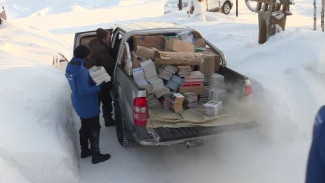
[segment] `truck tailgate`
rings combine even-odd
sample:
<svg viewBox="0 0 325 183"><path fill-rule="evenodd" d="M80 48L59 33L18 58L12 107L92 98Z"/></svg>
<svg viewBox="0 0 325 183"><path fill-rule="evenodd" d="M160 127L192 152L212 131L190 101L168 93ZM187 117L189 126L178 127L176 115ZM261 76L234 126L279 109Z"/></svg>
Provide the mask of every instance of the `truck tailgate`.
<svg viewBox="0 0 325 183"><path fill-rule="evenodd" d="M259 124L254 120L256 119L250 111L241 110L236 112L229 113L226 112L221 115L217 116L213 118L208 118L198 109L190 111L188 110L182 112L178 114L171 112L168 113L168 110L161 109L156 111L149 111L150 118L147 125L147 128L152 128L149 131L153 132L153 135L157 141L162 142L185 139L193 139L202 137L209 136L228 131L251 128L255 127Z"/></svg>
<svg viewBox="0 0 325 183"><path fill-rule="evenodd" d="M163 128L163 127L155 129L155 132L158 138L159 142L164 142L176 140L187 139L192 139L209 136L217 134L228 131L238 130L252 128L256 127L259 124L255 121L248 121L250 122L242 123L236 123L227 125L208 127L191 127L171 128Z"/></svg>

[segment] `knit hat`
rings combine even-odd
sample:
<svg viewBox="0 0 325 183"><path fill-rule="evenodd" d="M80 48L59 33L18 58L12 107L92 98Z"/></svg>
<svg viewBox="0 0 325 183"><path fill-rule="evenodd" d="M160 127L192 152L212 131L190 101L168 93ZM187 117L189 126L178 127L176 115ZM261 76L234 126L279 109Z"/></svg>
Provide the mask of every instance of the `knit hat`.
<svg viewBox="0 0 325 183"><path fill-rule="evenodd" d="M106 36L109 32L107 30L100 28L99 27L96 31L98 39L101 40L101 39L106 37Z"/></svg>
<svg viewBox="0 0 325 183"><path fill-rule="evenodd" d="M90 51L88 47L84 45L80 45L74 49L73 53L75 58L79 58L84 59L90 54Z"/></svg>

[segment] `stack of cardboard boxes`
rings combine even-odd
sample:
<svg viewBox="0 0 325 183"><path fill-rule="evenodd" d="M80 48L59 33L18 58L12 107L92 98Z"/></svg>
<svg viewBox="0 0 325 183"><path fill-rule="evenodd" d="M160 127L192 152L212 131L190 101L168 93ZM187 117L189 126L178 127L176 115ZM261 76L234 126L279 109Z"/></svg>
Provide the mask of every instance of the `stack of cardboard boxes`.
<svg viewBox="0 0 325 183"><path fill-rule="evenodd" d="M186 109L198 107L198 100L200 95L206 95L205 98L208 99L209 89L209 79L219 68L220 57L215 53L209 49L203 39L198 39L194 42L188 42L189 40L193 40L193 36L189 39L184 38L184 34L181 36L146 35L133 36L133 44L132 65L134 69L134 78L138 83L145 84L143 81L138 81L143 79L143 75L138 67L142 67L143 72L146 80L152 85L152 89L156 99L158 99L163 107L168 107L168 106L176 112L180 112L183 111L183 105ZM150 103L155 105L148 105L150 106L158 107L157 102L150 95ZM186 104L183 104L184 98L183 93L186 97ZM208 88L207 92L204 92L206 88ZM183 40L177 39L182 38Z"/></svg>

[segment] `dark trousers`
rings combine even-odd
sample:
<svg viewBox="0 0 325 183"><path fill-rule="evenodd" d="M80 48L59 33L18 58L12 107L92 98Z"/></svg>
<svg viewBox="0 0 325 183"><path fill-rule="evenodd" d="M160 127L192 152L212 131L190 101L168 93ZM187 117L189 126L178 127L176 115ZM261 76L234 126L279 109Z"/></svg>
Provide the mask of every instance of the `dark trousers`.
<svg viewBox="0 0 325 183"><path fill-rule="evenodd" d="M109 83L105 83L101 84L101 88L99 94L98 94L100 102L102 103L102 107L103 117L106 121L107 120L111 119L112 115L112 99L110 93L110 91L112 87L112 82L107 82Z"/></svg>
<svg viewBox="0 0 325 183"><path fill-rule="evenodd" d="M80 137L80 142L81 150L84 150L89 149L89 144L88 140L90 141L91 147L92 152L99 152L99 132L101 127L100 126L99 119L99 115L89 118L80 118L81 120L81 127L79 131Z"/></svg>

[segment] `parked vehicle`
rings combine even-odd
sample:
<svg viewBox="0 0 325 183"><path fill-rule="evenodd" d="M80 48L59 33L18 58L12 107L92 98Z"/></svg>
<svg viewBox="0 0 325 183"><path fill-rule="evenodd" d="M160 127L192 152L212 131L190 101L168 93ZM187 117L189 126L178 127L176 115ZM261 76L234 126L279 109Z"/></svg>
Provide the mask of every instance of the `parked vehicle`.
<svg viewBox="0 0 325 183"><path fill-rule="evenodd" d="M145 38L145 36L152 35L174 36L178 33L189 32L197 39L203 39L208 47L216 53L220 55L220 62L219 69L217 73L223 75L227 89L227 94L232 100L249 104L252 93L249 78L232 70L226 66L226 58L221 50L216 47L207 40L203 38L199 32L191 28L172 23L164 22L141 22L143 23L123 24L119 24L108 30L111 32L111 46L114 51L113 57L116 61L115 72L112 80L114 87L111 93L114 104L114 116L116 123L116 132L119 143L123 146L130 146L136 144L148 146L170 145L172 144L183 143L189 146L193 143L213 135L226 131L253 127L257 125L256 121L251 116L244 114L234 113L230 115L221 116L212 120L211 122L217 122L216 125L210 126L199 125L191 126L182 126L168 127L162 126L158 127L154 127L153 122L155 121L154 116L160 115L160 110L155 110L155 115L153 115L152 110L148 108L148 94L147 90L136 83L132 76L132 53L134 45L133 38L136 36ZM75 33L74 47L83 44L88 44L90 40L96 37L96 30L92 31ZM178 120L170 119L169 124L176 124ZM230 103L231 113L234 108ZM169 114L175 114L172 110Z"/></svg>
<svg viewBox="0 0 325 183"><path fill-rule="evenodd" d="M225 14L226 15L228 15L230 12L233 6L233 4L231 0L207 0L207 11L212 12L221 12Z"/></svg>
<svg viewBox="0 0 325 183"><path fill-rule="evenodd" d="M231 0L207 0L206 4L207 6L206 10L210 12L221 12L227 15L229 14L233 6L233 4ZM179 0L167 0L164 7L164 12L165 14L171 12L180 10L179 9ZM189 4L189 0L182 0L182 9L187 9Z"/></svg>

